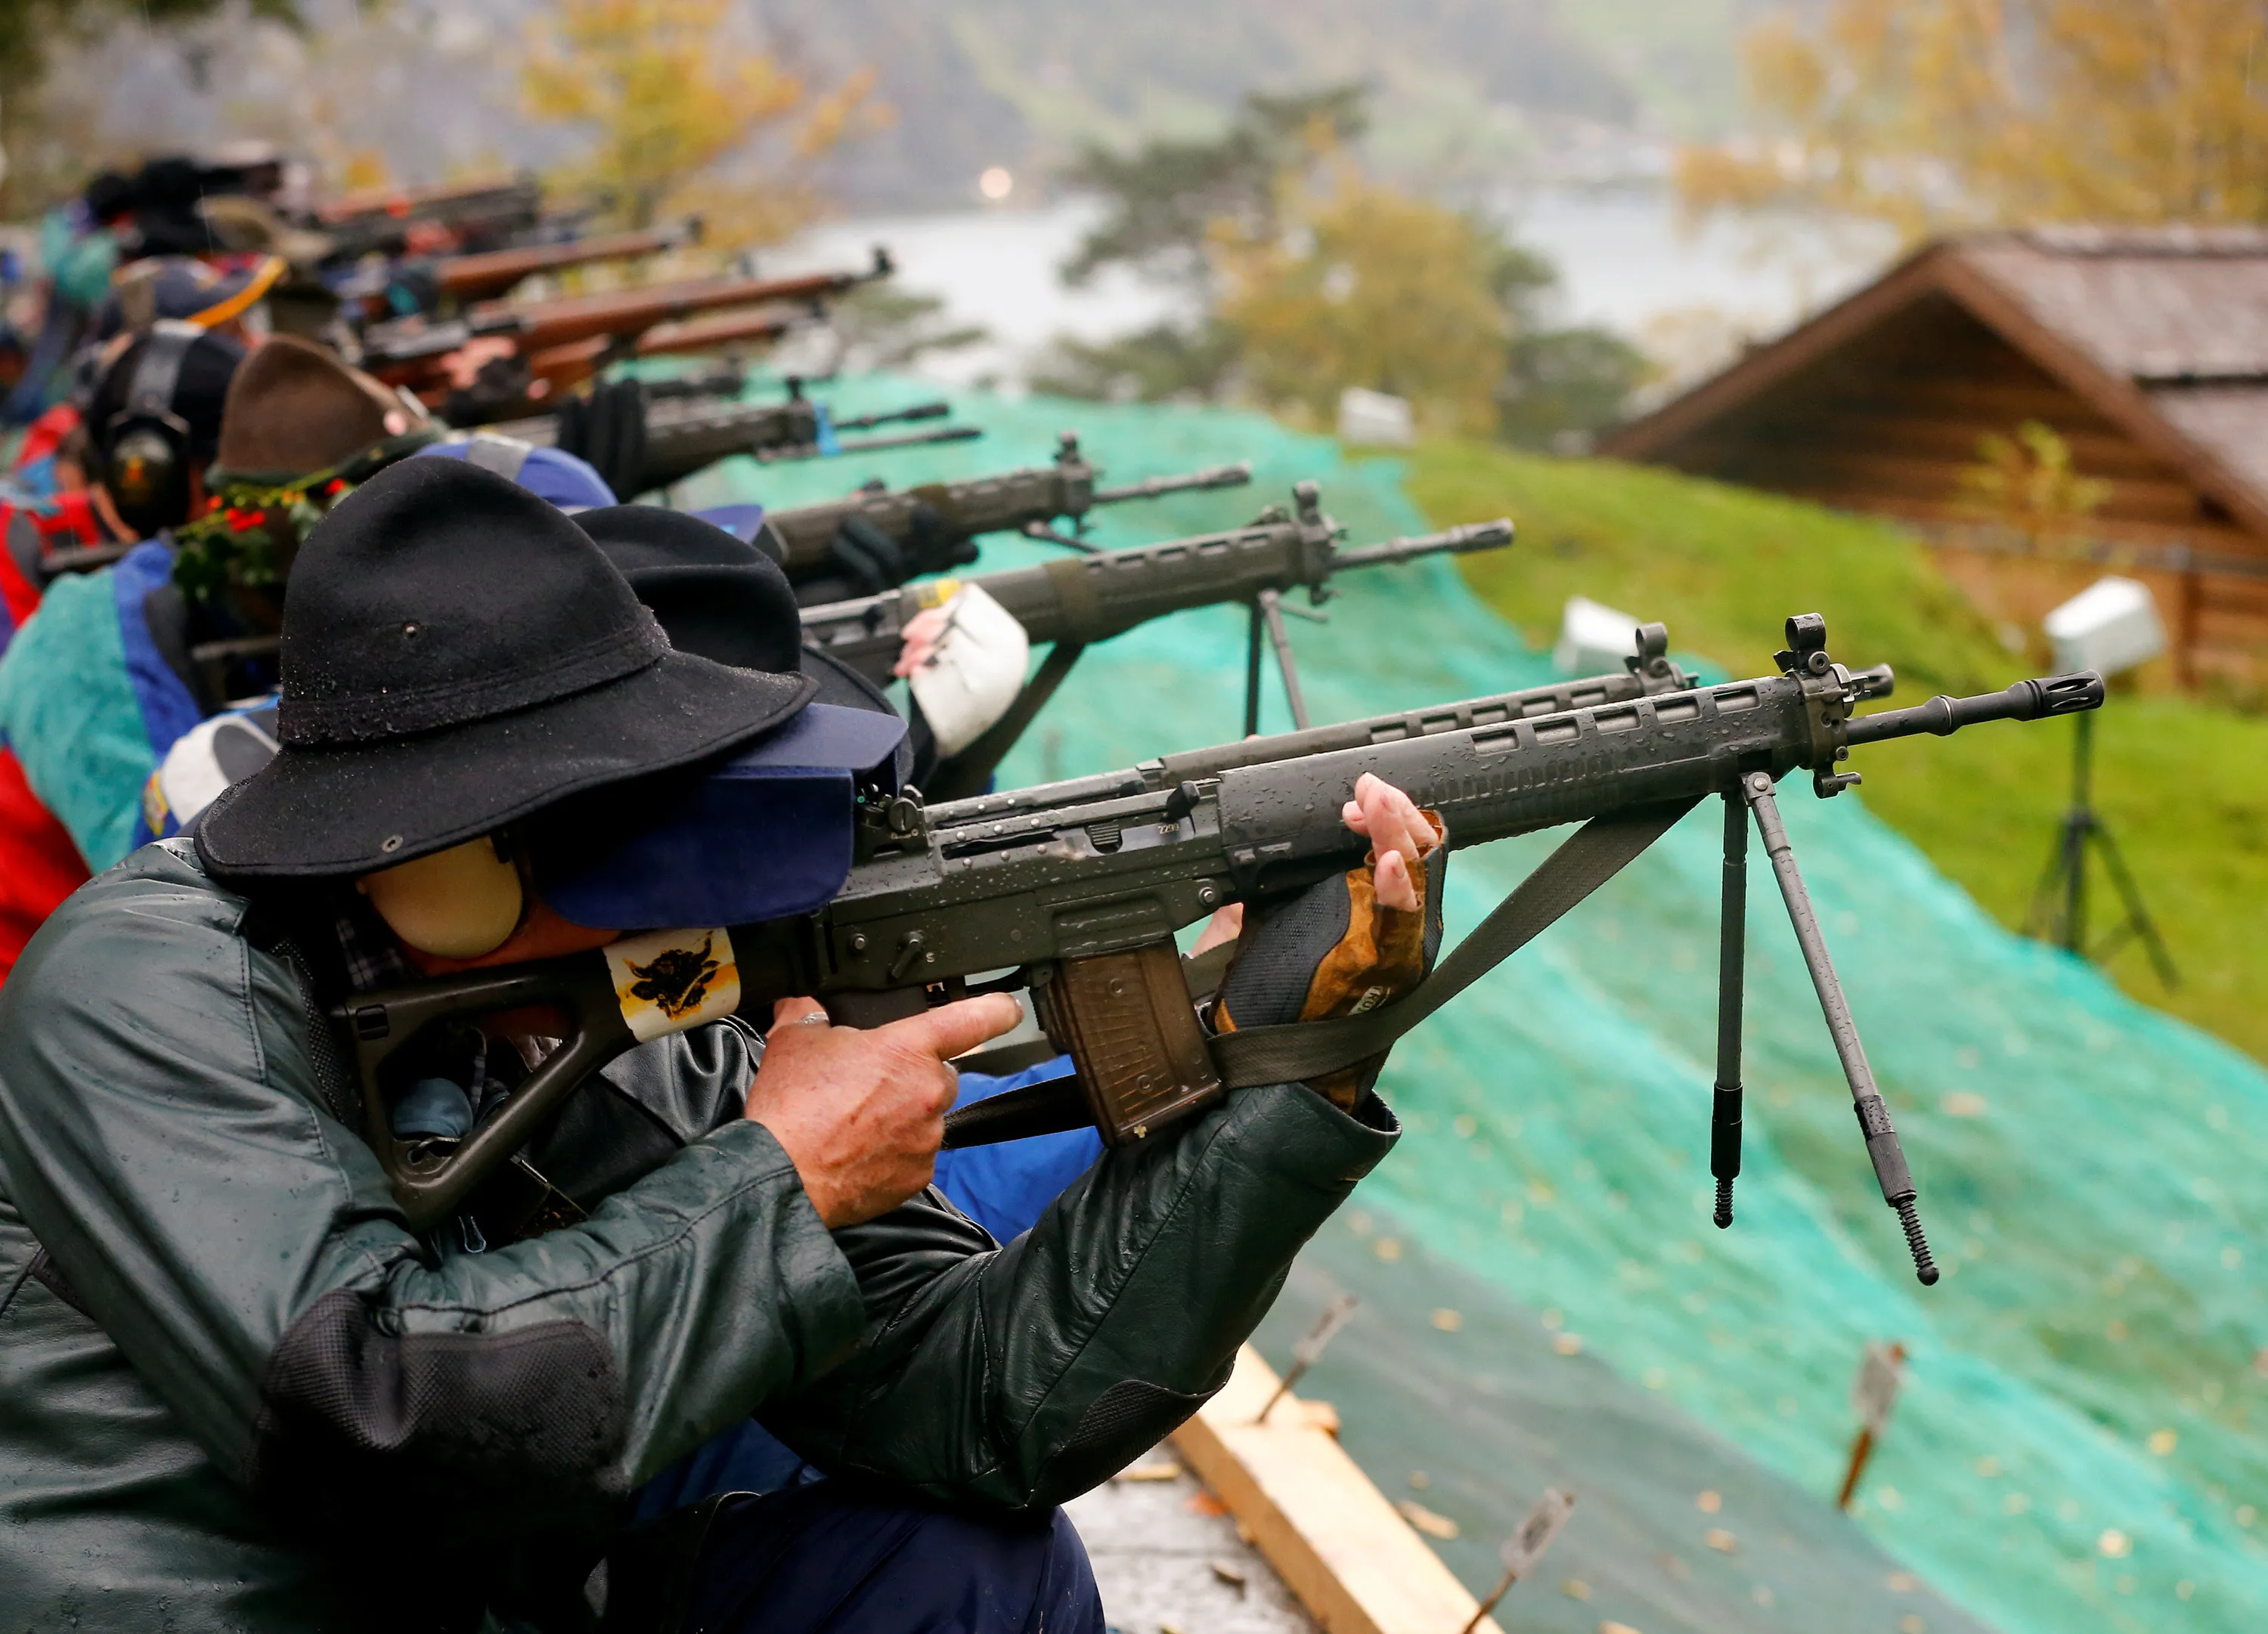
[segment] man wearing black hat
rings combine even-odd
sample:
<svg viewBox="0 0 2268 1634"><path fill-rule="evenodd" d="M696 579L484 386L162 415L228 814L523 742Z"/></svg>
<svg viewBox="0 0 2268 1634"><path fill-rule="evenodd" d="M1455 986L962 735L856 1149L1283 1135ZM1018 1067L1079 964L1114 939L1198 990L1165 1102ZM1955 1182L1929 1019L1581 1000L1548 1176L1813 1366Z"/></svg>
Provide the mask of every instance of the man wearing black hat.
<svg viewBox="0 0 2268 1634"><path fill-rule="evenodd" d="M554 1193L519 1240L486 1240L462 1218L413 1234L362 1128L329 1005L416 967L498 966L610 940L555 910L531 858L576 837L579 796L635 806L637 790L798 730L815 683L675 653L621 577L571 522L497 476L450 460L394 466L341 504L306 541L286 600L278 757L209 808L195 837L149 846L75 895L34 939L0 1001L0 1604L33 1626L69 1617L80 1629L475 1628L486 1617L549 1630L608 1629L1099 1629L1101 1618L1075 1539L1053 1505L1121 1468L1217 1388L1301 1243L1394 1142L1393 1119L1366 1090L1254 1089L1143 1149L1109 1153L1007 1248L923 1190L954 1088L946 1060L1012 1024L1011 1000L972 999L869 1032L832 1026L811 1000L783 1000L767 1041L729 1022L659 1037L601 1070L560 1115L639 1117L673 1138L619 1143L537 1142L534 1181ZM618 1537L624 1496L662 1466L753 1411L827 1478L691 1512L690 1529ZM1398 793L1369 784L1349 815L1377 848L1362 886L1438 937L1437 837ZM1279 944L1235 996L1244 1025L1297 1018L1307 994ZM456 1043L475 1098L516 1080L527 1036L499 1022Z"/></svg>

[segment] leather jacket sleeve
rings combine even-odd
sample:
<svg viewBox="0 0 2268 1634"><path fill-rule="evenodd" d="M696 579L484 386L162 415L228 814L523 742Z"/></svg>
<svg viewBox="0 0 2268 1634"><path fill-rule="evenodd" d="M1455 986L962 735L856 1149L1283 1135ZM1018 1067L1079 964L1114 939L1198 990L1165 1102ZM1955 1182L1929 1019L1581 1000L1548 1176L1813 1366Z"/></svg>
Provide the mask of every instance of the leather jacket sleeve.
<svg viewBox="0 0 2268 1634"><path fill-rule="evenodd" d="M874 1222L836 1233L864 1289L870 1321L858 1356L792 1402L762 1414L768 1426L822 1468L909 1483L934 1498L1020 1509L1056 1505L1100 1483L1176 1426L1227 1380L1236 1351L1271 1304L1299 1249L1399 1137L1391 1112L1369 1096L1350 1115L1303 1086L1242 1090L1187 1129L1144 1146L1110 1151L1050 1205L1032 1230L1001 1248L934 1191Z"/></svg>
<svg viewBox="0 0 2268 1634"><path fill-rule="evenodd" d="M340 1121L314 1055L319 1032L290 959L244 939L244 900L217 890L171 844L151 847L77 894L36 938L0 997L0 1152L11 1195L85 1307L217 1465L270 1499L274 1512L319 1527L348 1516L416 1513L417 1526L497 1537L581 1518L770 1397L812 1380L850 1351L866 1320L858 1282L768 1131L744 1122L701 1137L599 1206L585 1223L482 1255L431 1248L405 1229L372 1152Z"/></svg>

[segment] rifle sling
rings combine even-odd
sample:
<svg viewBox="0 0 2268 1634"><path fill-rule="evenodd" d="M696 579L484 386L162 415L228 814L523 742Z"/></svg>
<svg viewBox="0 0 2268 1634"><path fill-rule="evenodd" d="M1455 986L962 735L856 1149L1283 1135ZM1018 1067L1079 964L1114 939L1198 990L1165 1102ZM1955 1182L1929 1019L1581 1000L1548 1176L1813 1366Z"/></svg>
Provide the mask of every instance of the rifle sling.
<svg viewBox="0 0 2268 1634"><path fill-rule="evenodd" d="M1224 1086L1231 1088L1311 1079L1382 1055L1391 1045L1582 901L1647 848L1698 802L1686 799L1592 819L1525 879L1470 932L1413 992L1398 1001L1360 1015L1243 1029L1214 1037L1211 1049Z"/></svg>

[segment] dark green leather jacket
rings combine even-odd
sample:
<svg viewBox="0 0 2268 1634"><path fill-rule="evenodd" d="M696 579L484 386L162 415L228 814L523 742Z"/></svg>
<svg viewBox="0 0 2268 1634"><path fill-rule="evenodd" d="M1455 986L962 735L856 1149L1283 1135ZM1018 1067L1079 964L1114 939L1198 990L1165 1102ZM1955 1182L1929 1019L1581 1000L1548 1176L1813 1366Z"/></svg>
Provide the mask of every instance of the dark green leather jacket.
<svg viewBox="0 0 2268 1634"><path fill-rule="evenodd" d="M0 1632L467 1628L506 1609L556 1630L584 1619L582 1586L635 1486L722 1428L752 1413L821 1467L960 1502L1016 1509L1054 1504L1095 1483L1178 1422L1220 1383L1300 1245L1393 1142L1391 1118L1374 1104L1352 1118L1300 1086L1247 1091L1174 1137L1103 1158L1026 1236L1001 1248L933 1192L870 1225L828 1234L768 1131L730 1115L750 1071L747 1041L725 1027L645 1047L578 1097L572 1138L554 1135L553 1178L592 1208L585 1223L475 1255L410 1235L354 1124L327 1025L317 1021L291 949L264 936L244 900L204 878L184 843L149 846L80 891L38 934L0 997Z"/></svg>

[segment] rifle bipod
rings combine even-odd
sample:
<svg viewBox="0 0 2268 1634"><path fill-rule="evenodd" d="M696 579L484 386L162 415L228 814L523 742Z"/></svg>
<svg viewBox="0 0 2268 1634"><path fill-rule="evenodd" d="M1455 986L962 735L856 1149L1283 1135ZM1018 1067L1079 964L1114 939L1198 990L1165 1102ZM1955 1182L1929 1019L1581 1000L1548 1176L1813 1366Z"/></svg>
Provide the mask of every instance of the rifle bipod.
<svg viewBox="0 0 2268 1634"><path fill-rule="evenodd" d="M1271 588L1261 590L1249 607L1244 735L1250 737L1259 733L1260 677L1263 634L1272 646L1295 731L1309 730L1310 720L1284 616L1288 612L1317 622L1328 622L1328 615L1286 606L1280 593Z"/></svg>
<svg viewBox="0 0 2268 1634"><path fill-rule="evenodd" d="M1880 1094L1777 806L1771 777L1757 771L1743 776L1738 793L1726 792L1718 1059L1712 1128L1711 1172L1718 1183L1714 1222L1721 1228L1731 1224L1733 1184L1740 1167L1741 1115L1741 1019L1743 990L1747 813L1753 813L1855 1104L1854 1108L1885 1202L1897 1215L1921 1284L1932 1286L1940 1278L1918 1219L1916 1189L1885 1104Z"/></svg>
<svg viewBox="0 0 2268 1634"><path fill-rule="evenodd" d="M1746 878L1748 809L1743 799L1729 790L1724 795L1724 856L1720 911L1720 955L1717 1057L1711 1128L1711 1171L1717 1186L1712 1222L1721 1230L1732 1225L1734 1186L1741 1167L1742 1118L1742 1035L1744 998Z"/></svg>

